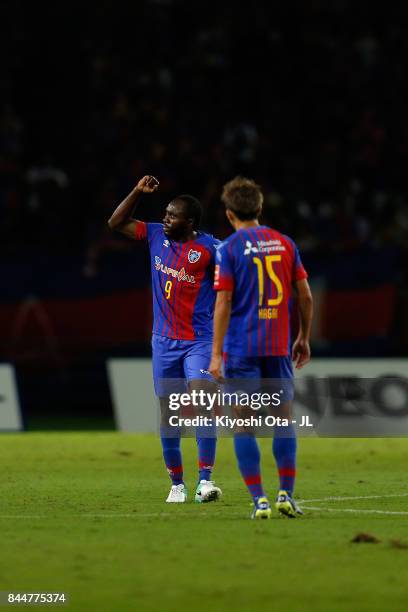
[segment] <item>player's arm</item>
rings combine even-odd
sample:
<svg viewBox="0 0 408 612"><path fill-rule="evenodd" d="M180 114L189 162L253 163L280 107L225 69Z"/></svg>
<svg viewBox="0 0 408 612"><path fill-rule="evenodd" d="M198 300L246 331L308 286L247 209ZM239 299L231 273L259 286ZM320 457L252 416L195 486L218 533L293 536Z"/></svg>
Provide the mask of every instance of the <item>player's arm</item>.
<svg viewBox="0 0 408 612"><path fill-rule="evenodd" d="M159 183L155 177L148 175L142 178L124 200L118 206L108 221L109 228L120 232L132 239L135 239L136 235L136 228L138 221L131 216L134 208L138 203L143 193L152 193L158 189Z"/></svg>
<svg viewBox="0 0 408 612"><path fill-rule="evenodd" d="M209 367L209 371L215 379L220 380L222 379L222 352L224 339L228 329L231 313L232 291L221 290L217 292L214 315L214 330L212 352L211 362Z"/></svg>
<svg viewBox="0 0 408 612"><path fill-rule="evenodd" d="M309 284L305 278L294 283L294 285L298 300L299 314L299 332L292 348L292 359L295 363L295 368L300 369L310 361L311 354L310 349L310 337L313 313L313 299Z"/></svg>

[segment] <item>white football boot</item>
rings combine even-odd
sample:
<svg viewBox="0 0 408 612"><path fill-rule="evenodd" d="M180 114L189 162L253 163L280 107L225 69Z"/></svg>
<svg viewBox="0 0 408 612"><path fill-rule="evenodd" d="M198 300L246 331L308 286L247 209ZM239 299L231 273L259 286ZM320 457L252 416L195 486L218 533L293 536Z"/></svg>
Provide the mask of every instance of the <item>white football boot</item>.
<svg viewBox="0 0 408 612"><path fill-rule="evenodd" d="M213 481L201 480L198 485L196 490L195 499L196 503L205 503L218 500L222 497L222 492L220 488L215 486Z"/></svg>
<svg viewBox="0 0 408 612"><path fill-rule="evenodd" d="M168 496L166 500L167 503L182 503L186 502L187 498L187 490L182 482L181 484L176 485L172 485Z"/></svg>

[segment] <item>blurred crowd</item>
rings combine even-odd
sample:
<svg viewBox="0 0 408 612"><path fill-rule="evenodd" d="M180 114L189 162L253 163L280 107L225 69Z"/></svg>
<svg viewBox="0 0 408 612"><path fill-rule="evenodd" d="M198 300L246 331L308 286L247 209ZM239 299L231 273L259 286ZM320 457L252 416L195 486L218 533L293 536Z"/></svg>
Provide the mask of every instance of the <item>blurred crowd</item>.
<svg viewBox="0 0 408 612"><path fill-rule="evenodd" d="M96 274L99 252L126 247L104 228L113 208L145 172L159 177L161 191L142 205L140 217L159 221L164 203L180 192L199 196L205 208L205 227L221 238L229 233L219 195L224 182L238 173L255 178L264 188L266 221L294 237L304 252L344 251L361 248L406 247L408 243L408 218L406 166L408 159L408 117L406 109L406 77L408 58L404 3L356 3L351 0L246 3L163 0L146 0L137 2L61 3L32 4L19 1L1 4L0 131L0 249L4 255L83 253L85 274Z"/></svg>

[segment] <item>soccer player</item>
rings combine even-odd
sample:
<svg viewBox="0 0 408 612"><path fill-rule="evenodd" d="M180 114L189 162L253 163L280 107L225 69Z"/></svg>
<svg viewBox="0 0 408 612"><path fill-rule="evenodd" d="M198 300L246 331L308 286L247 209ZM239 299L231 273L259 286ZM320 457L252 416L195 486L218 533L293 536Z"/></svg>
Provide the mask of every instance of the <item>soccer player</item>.
<svg viewBox="0 0 408 612"><path fill-rule="evenodd" d="M213 283L215 249L219 242L210 235L198 230L201 214L201 204L191 195L178 196L166 206L163 223L146 223L132 218L132 212L142 195L155 192L159 186L158 179L149 175L142 178L114 212L108 222L110 228L119 231L129 238L135 240L147 240L150 249L154 316L152 343L154 389L159 399L162 413L161 430L161 440L164 460L172 482L171 489L166 501L172 503L184 503L187 499L187 492L184 482L179 430L169 426L168 397L167 379L186 379L191 389L214 383L207 369L211 353L212 323L215 298ZM218 500L222 492L211 479L216 450L216 437L214 431L204 427L197 429L197 439L199 475L195 498L198 503Z"/></svg>
<svg viewBox="0 0 408 612"><path fill-rule="evenodd" d="M293 393L292 380L293 376L292 359L296 368L302 368L310 359L309 339L311 326L313 303L306 272L301 262L298 250L292 239L276 230L259 224L263 200L261 189L255 182L246 178L238 177L224 185L222 195L227 217L236 232L221 244L217 251L214 287L218 293L215 306L213 348L209 371L217 380L222 380L222 353L224 349L224 372L227 379L279 379L288 394L288 401L280 406L282 416L290 414L290 403ZM243 429L234 431L234 446L239 468L254 502L253 518L271 518L271 508L263 488L260 471L260 453L253 430ZM293 518L303 513L292 498L296 471L296 434L291 423L282 434L275 429L272 449L277 465L280 481L280 487L275 506L280 513ZM290 352L289 312L292 287L297 292L301 328ZM242 409L236 407L239 416Z"/></svg>

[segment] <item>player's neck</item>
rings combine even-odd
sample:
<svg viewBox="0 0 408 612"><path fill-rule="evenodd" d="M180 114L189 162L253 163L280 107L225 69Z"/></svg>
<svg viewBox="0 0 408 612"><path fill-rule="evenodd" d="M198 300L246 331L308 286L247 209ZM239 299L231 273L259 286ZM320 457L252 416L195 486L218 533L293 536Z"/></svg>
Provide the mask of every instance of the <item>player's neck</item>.
<svg viewBox="0 0 408 612"><path fill-rule="evenodd" d="M176 242L185 243L196 239L197 237L197 233L196 231L192 231L192 232L188 234L174 239Z"/></svg>
<svg viewBox="0 0 408 612"><path fill-rule="evenodd" d="M234 223L234 227L235 231L237 231L241 229L247 229L255 227L257 227L260 225L258 220L257 219L253 219L251 220L245 220L247 221L238 220Z"/></svg>

